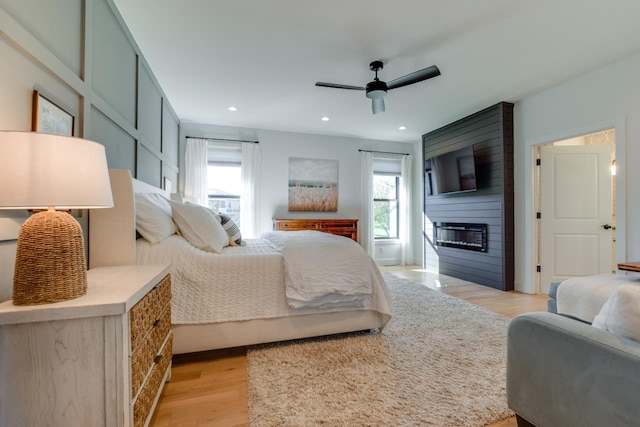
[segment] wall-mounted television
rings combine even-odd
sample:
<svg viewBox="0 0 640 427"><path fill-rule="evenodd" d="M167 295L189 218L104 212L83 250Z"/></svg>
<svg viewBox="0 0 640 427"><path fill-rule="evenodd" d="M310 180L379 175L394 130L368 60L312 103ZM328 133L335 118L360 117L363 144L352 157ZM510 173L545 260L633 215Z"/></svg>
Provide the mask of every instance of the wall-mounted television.
<svg viewBox="0 0 640 427"><path fill-rule="evenodd" d="M442 154L425 160L425 191L427 195L436 195L461 192L473 191L477 190L475 162L473 146L469 146L464 148Z"/></svg>

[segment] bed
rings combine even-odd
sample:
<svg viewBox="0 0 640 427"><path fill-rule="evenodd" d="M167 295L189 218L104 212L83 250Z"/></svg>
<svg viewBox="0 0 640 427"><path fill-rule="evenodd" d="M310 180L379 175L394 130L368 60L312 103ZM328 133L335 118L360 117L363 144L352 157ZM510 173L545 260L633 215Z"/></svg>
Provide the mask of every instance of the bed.
<svg viewBox="0 0 640 427"><path fill-rule="evenodd" d="M226 248L219 254L206 253L192 246L177 234L160 243L152 244L136 236L135 193L158 193L167 198L169 193L132 178L128 170L110 170L111 183L115 208L91 210L89 221L89 267L138 264L171 263L173 284L172 319L172 330L174 334L174 354L188 353L332 334L374 329L381 330L390 319L390 296L378 269L371 259L370 272L373 284L371 296L358 307L332 306L292 308L286 298L283 254L272 244L261 239L247 239L247 246ZM229 285L222 291L209 289L207 282L215 280Z"/></svg>

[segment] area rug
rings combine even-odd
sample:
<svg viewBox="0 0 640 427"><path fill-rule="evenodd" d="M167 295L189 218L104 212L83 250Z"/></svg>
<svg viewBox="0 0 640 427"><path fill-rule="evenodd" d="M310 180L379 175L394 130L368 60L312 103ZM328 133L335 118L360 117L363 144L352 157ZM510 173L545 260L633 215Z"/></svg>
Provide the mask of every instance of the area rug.
<svg viewBox="0 0 640 427"><path fill-rule="evenodd" d="M250 426L466 426L484 426L507 418L513 414L507 409L505 389L506 329L509 319L474 305L388 273L383 274L393 296L392 320L381 333L357 333L258 346L249 349L247 363Z"/></svg>

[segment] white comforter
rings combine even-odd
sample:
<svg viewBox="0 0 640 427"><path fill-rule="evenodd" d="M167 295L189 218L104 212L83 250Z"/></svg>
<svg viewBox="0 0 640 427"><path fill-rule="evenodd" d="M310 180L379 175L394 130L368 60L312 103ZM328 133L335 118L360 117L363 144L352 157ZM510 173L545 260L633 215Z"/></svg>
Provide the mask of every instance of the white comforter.
<svg viewBox="0 0 640 427"><path fill-rule="evenodd" d="M226 247L221 254L213 254L196 249L180 236L174 235L161 242L153 245L144 239L138 239L136 250L137 264L172 263L172 324L200 324L275 318L335 311L366 310L375 310L383 316L385 325L390 318L390 293L377 267L372 265L373 291L363 302L361 307L333 307L325 309L315 307L295 309L288 305L285 292L283 256L261 239L247 239L247 246L237 247Z"/></svg>
<svg viewBox="0 0 640 427"><path fill-rule="evenodd" d="M275 231L263 233L262 238L283 254L286 294L289 304L294 308L307 307L349 306L354 307L360 306L372 293L373 272L370 258L355 241L347 238L317 231Z"/></svg>

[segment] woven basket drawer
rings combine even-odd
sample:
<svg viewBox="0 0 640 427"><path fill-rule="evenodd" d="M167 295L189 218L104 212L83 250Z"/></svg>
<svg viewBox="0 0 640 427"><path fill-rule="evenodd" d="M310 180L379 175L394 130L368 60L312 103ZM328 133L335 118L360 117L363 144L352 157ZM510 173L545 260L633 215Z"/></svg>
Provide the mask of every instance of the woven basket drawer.
<svg viewBox="0 0 640 427"><path fill-rule="evenodd" d="M165 373L171 360L173 335L170 333L167 342L154 362L152 371L133 406L134 426L136 427L143 426L148 417L149 413L159 389Z"/></svg>
<svg viewBox="0 0 640 427"><path fill-rule="evenodd" d="M131 351L132 353L142 344L142 340L151 329L156 321L160 316L165 306L171 301L171 278L168 274L163 280L146 295L131 309L130 314Z"/></svg>
<svg viewBox="0 0 640 427"><path fill-rule="evenodd" d="M171 307L168 303L158 321L153 327L151 331L146 337L142 343L133 354L131 360L131 388L132 396L135 396L142 385L147 374L153 365L155 356L159 353L161 347L171 328Z"/></svg>

